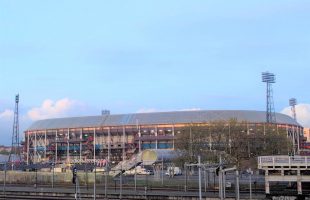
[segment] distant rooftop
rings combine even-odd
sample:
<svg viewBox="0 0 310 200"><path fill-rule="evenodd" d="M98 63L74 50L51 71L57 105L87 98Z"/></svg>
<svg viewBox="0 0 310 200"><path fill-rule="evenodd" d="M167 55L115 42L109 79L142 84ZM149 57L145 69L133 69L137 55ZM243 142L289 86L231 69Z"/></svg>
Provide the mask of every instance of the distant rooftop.
<svg viewBox="0 0 310 200"><path fill-rule="evenodd" d="M41 120L34 122L27 130L34 130L66 128L84 128L88 127L111 126L134 125L138 124L142 125L163 124L193 123L202 123L221 120L228 120L233 118L239 121L247 121L253 123L266 123L266 113L263 111L235 110L199 110L197 111L184 111L164 112L142 113L126 114L108 115L90 116L78 117L58 118ZM292 118L284 114L276 113L277 124L288 124L292 125L301 126Z"/></svg>

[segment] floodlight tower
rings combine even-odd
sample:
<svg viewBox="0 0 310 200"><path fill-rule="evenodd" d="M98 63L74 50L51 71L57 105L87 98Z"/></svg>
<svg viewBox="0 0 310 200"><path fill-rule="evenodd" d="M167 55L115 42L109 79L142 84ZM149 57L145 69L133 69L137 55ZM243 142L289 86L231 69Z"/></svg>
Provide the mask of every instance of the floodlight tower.
<svg viewBox="0 0 310 200"><path fill-rule="evenodd" d="M274 107L273 96L272 83L275 83L275 76L273 73L267 72L263 72L262 75L262 82L265 82L267 86L267 88L266 93L267 91L266 97L267 101L266 108L266 122L269 123L276 123L276 119Z"/></svg>
<svg viewBox="0 0 310 200"><path fill-rule="evenodd" d="M17 160L21 161L20 145L19 142L19 114L18 109L19 99L19 95L18 93L15 97L15 103L14 120L13 125L12 142L10 154L8 160L8 162L12 162ZM12 158L13 155L15 159Z"/></svg>
<svg viewBox="0 0 310 200"><path fill-rule="evenodd" d="M295 106L297 105L297 101L296 98L292 98L290 99L289 100L289 104L291 107L292 114L294 119L295 119L295 122L297 120L296 115L296 111Z"/></svg>

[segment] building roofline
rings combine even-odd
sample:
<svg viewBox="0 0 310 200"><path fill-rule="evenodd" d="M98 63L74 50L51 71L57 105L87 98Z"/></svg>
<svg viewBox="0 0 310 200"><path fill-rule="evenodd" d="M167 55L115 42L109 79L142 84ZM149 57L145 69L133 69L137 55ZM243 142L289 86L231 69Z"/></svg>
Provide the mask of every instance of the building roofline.
<svg viewBox="0 0 310 200"><path fill-rule="evenodd" d="M145 125L161 124L196 123L204 123L214 121L227 120L235 118L239 121L246 121L254 123L266 123L266 111L246 110L190 110L188 111L175 111L140 113L118 114L87 116L72 117L56 118L39 120L34 123L25 131L50 129L67 128L84 128L89 127L112 126L134 125L138 124ZM277 124L288 124L302 127L299 123L289 116L281 113L276 113Z"/></svg>

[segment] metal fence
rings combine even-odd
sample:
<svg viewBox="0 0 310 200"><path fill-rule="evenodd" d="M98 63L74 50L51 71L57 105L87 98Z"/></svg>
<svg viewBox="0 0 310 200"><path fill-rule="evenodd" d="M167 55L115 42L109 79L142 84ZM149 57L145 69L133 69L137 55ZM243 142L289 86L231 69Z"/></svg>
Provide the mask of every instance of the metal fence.
<svg viewBox="0 0 310 200"><path fill-rule="evenodd" d="M72 188L77 187L75 191L85 190L96 193L96 191L102 190L106 194L110 192L117 192L121 194L126 190L143 192L154 191L198 192L199 188L199 176L198 171L199 167L191 167L186 170L182 168L182 173L175 175L168 174L168 165L163 168L149 170L150 174L137 174L125 175L122 173L115 177L110 176L108 171L105 171L92 164L87 164L75 165L77 172L77 180L78 186L72 182L73 175L72 171L69 167L66 172L59 172L53 163L49 163L26 165L21 163L12 165L12 163L4 163L0 165L0 180L3 184L3 188L11 186L24 186L36 188ZM217 196L219 192L219 177L215 170L211 171L201 167L201 184L200 188L204 195L211 194ZM253 193L262 193L264 186L264 176L252 175L252 179L246 173L240 173L240 190L248 191L253 188ZM236 184L236 174L228 171L225 175L225 192L234 195ZM250 185L248 184L251 179Z"/></svg>

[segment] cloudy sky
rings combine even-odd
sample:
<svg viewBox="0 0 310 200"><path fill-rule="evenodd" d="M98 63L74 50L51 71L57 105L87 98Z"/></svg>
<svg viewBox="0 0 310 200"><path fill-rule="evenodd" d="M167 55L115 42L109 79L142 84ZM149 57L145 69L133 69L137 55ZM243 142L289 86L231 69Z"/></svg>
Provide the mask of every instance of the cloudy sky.
<svg viewBox="0 0 310 200"><path fill-rule="evenodd" d="M265 86L261 81L261 72L268 70L276 74L277 82L274 86L275 111L289 114L288 99L292 97L298 98L297 115L299 122L306 126L310 126L310 98L308 91L310 68L310 0L254 0L233 1L227 0L207 1L157 0L123 1L119 0L107 1L98 0L88 1L69 0L65 1L34 1L0 0L0 129L1 143L10 144L15 93L20 93L20 114L21 132L27 128L33 121L46 118L56 117L90 115L100 114L100 109L109 109L113 113L126 113L196 109L236 109L265 110Z"/></svg>

